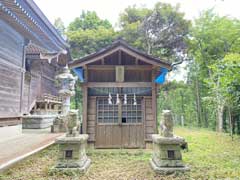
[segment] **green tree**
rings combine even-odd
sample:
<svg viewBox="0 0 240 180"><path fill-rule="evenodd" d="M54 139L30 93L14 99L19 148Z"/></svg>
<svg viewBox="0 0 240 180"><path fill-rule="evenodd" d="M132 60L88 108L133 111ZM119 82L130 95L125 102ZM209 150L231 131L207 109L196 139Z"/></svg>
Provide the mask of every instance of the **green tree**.
<svg viewBox="0 0 240 180"><path fill-rule="evenodd" d="M75 18L75 20L69 24L68 29L68 31L86 30L94 29L98 29L99 27L103 27L107 29L113 28L112 27L111 23L107 20L103 20L98 17L96 13L97 12L91 11L86 11L88 12L82 11L82 15L81 13L80 17Z"/></svg>
<svg viewBox="0 0 240 180"><path fill-rule="evenodd" d="M176 61L176 57L180 58L179 54L184 52L182 51L186 49L185 40L188 33L190 22L184 19L184 14L179 11L179 6L174 7L169 4L163 3L157 3L153 9L141 8L136 8L136 6L128 7L120 16L120 26L121 30L120 33L129 43L138 48L147 52L152 55L167 59L172 62Z"/></svg>
<svg viewBox="0 0 240 180"><path fill-rule="evenodd" d="M65 27L63 22L61 18L57 18L56 20L55 18L54 25L55 29L56 28L59 33L59 34L63 36L65 33Z"/></svg>
<svg viewBox="0 0 240 180"><path fill-rule="evenodd" d="M120 34L128 43L137 48L144 51L146 49L144 39L140 31L140 27L144 19L147 15L151 13L152 10L142 7L139 8L134 5L135 6L130 6L124 10L124 12L120 14Z"/></svg>
<svg viewBox="0 0 240 180"><path fill-rule="evenodd" d="M79 18L77 18L72 22L70 24L68 28L67 29L67 34L66 32L71 48L71 50L73 58L79 58L95 52L100 49L108 45L115 39L117 35L109 21L100 19L97 15L96 12L91 12L89 11L85 12L83 11Z"/></svg>
<svg viewBox="0 0 240 180"><path fill-rule="evenodd" d="M187 36L189 31L190 21L184 20L184 13L179 11L179 5L175 6L166 3L162 3L158 2L155 6L151 14L148 15L144 20L141 27L141 31L144 37L144 41L147 45L147 52L156 56L164 57L172 62L179 60L180 56L178 55L185 53L186 47L185 40Z"/></svg>
<svg viewBox="0 0 240 180"><path fill-rule="evenodd" d="M239 45L240 25L238 20L227 17L221 17L215 14L212 9L204 12L201 15L195 22L193 27L191 30L191 39L189 42L190 52L194 60L197 67L198 81L199 86L204 87L204 90L201 90L202 92L200 99L205 99L203 98L211 99L215 105L216 113L216 129L221 132L223 129L223 115L225 103L222 96L221 89L220 76L215 76L212 69L210 67L220 63L223 64L223 60L228 53L235 52L239 50Z"/></svg>

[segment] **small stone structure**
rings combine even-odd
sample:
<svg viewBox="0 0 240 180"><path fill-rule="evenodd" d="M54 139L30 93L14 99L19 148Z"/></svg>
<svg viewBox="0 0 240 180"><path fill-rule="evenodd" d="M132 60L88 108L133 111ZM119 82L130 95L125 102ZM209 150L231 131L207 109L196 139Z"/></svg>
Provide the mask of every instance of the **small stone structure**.
<svg viewBox="0 0 240 180"><path fill-rule="evenodd" d="M171 113L169 110L164 110L162 114L162 121L160 125L161 133L152 135L153 143L153 153L152 158L150 161L152 168L157 172L167 174L172 173L176 171L186 171L190 169L184 165L182 161L181 149L181 145L186 143L185 142L184 138L176 136L173 135L173 121Z"/></svg>
<svg viewBox="0 0 240 180"><path fill-rule="evenodd" d="M22 118L22 128L25 129L40 129L52 127L50 126L53 125L53 122L61 110L60 111L61 103L62 103L60 98L57 97L49 94L44 94L40 97L38 97L33 108L30 113L31 114L24 115Z"/></svg>
<svg viewBox="0 0 240 180"><path fill-rule="evenodd" d="M56 165L54 169L57 170L76 170L80 172L84 172L89 166L91 161L87 156L86 154L86 150L88 135L86 134L79 134L79 127L78 112L75 110L70 110L66 116L67 120L65 126L66 127L67 131L66 135L57 139L56 142L58 144L59 148L58 160Z"/></svg>

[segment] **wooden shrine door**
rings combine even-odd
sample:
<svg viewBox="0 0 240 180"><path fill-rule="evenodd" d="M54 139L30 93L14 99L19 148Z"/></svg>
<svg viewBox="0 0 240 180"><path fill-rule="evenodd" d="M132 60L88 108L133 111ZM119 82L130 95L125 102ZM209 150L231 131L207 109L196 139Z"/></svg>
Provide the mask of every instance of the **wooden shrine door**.
<svg viewBox="0 0 240 180"><path fill-rule="evenodd" d="M122 104L122 99L120 104L116 105L116 103L114 100L112 105L108 104L108 97L97 97L97 102L96 135L96 142L95 144L96 148L144 148L144 132L143 103L142 98L137 98L137 103L135 106L133 98L128 98L127 104Z"/></svg>

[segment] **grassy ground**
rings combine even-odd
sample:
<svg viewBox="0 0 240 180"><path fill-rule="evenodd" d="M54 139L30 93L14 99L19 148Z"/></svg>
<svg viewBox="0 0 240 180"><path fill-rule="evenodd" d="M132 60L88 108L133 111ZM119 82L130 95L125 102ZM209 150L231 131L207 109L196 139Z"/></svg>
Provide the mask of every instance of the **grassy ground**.
<svg viewBox="0 0 240 180"><path fill-rule="evenodd" d="M205 130L200 130L180 128L176 128L175 133L178 135L185 137L189 144L189 151L183 153L184 162L191 167L191 171L184 174L174 174L166 176L155 174L149 165L149 160L151 156L151 150L90 150L88 154L92 161L92 163L89 169L85 175L63 174L54 174L49 172L49 168L51 168L56 160L56 155L57 147L53 146L21 162L3 173L0 177L1 180L38 180L42 179L57 180L66 179L99 180L164 180L179 179L183 180L188 179L240 179L240 138L236 136L233 142L228 134L217 134L217 133Z"/></svg>

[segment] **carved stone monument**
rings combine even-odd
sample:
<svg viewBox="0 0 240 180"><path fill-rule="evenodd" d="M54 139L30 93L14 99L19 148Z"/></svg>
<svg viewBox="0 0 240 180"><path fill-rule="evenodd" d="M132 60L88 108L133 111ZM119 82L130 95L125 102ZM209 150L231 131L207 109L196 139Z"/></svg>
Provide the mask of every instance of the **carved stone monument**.
<svg viewBox="0 0 240 180"><path fill-rule="evenodd" d="M160 130L161 130L160 134L161 135L157 134L152 135L153 143L153 153L152 158L150 161L152 168L157 172L167 174L172 173L176 171L186 171L190 169L184 165L182 161L181 146L181 145L186 143L183 137L175 136L173 133L173 121L171 113L172 112L168 110L164 110L162 114L162 120L160 126Z"/></svg>
<svg viewBox="0 0 240 180"><path fill-rule="evenodd" d="M86 150L88 135L86 134L79 134L79 128L78 111L74 110L70 110L66 116L67 120L65 124L65 127L67 130L66 136L60 137L56 140L56 145L57 143L59 147L58 160L55 169L68 171L69 170L76 170L80 172L84 172L89 166L91 161L87 156L86 154Z"/></svg>

